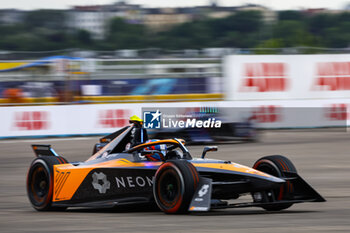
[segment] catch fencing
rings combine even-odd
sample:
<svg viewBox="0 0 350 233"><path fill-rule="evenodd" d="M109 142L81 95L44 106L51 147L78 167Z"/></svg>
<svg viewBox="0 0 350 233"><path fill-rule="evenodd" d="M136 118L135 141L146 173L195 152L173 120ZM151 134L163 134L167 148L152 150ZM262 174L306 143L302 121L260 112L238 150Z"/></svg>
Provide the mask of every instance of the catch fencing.
<svg viewBox="0 0 350 233"><path fill-rule="evenodd" d="M349 126L349 118L350 114L349 109L350 103L349 99L326 99L322 100L311 100L307 101L301 100L283 100L277 101L273 100L263 101L231 101L209 102L190 102L160 103L156 104L150 103L110 104L88 105L37 106L17 107L4 107L0 108L0 116L2 124L0 126L0 138L44 136L98 135L110 133L123 127L128 124L130 116L134 115L143 116L142 108L152 109L155 111L162 108L177 108L181 111L180 114L184 114L184 111L191 112L201 109L218 109L218 112L226 112L226 114L221 115L221 119L230 122L241 122L250 119L259 128L267 128L271 129L286 128L340 127Z"/></svg>

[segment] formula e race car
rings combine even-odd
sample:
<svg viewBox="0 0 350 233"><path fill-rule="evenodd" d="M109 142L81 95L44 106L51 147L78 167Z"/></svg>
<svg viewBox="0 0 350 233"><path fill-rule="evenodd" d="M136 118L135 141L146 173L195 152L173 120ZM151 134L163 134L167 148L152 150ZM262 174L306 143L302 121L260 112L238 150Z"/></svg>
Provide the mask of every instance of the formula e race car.
<svg viewBox="0 0 350 233"><path fill-rule="evenodd" d="M30 202L35 209L40 211L49 210L63 210L69 207L111 207L128 204L155 204L166 213L184 213L194 211L208 211L212 209L250 207L261 207L269 211L276 211L286 209L296 203L307 202L322 202L326 200L300 177L291 161L285 157L280 155L267 156L260 159L251 168L229 161L224 161L204 158L207 152L217 150L217 147L205 147L201 158L193 158L181 139L152 140L129 148L128 144L130 140L131 132L135 126L132 124L100 140L107 145L98 150L88 159L84 162L74 162L70 163L64 158L60 156L48 145L32 145L37 157L31 164L27 176L27 191ZM252 202L238 202L234 200L245 194L249 194L252 198ZM149 160L153 154L163 155L157 160Z"/></svg>

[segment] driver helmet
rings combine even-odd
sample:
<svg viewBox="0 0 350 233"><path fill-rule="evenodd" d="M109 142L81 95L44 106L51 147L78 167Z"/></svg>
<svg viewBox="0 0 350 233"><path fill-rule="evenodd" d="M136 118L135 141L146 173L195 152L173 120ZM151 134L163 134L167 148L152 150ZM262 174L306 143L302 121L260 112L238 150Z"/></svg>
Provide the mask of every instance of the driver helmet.
<svg viewBox="0 0 350 233"><path fill-rule="evenodd" d="M152 151L156 150L160 152L150 152L150 153L145 155L146 158L150 161L163 161L167 150L167 148L166 144L157 144L159 145L155 145L144 148L144 151ZM146 141L146 143L157 141L159 141L156 139L153 139Z"/></svg>
<svg viewBox="0 0 350 233"><path fill-rule="evenodd" d="M133 123L141 125L143 124L143 120L137 116L135 115L134 114L131 118L130 116L129 123Z"/></svg>

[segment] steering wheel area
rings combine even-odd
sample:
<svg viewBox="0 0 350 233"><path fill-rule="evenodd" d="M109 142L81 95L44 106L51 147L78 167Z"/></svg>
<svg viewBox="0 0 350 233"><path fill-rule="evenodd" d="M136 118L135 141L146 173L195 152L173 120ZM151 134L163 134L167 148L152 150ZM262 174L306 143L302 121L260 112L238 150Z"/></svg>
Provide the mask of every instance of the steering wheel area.
<svg viewBox="0 0 350 233"><path fill-rule="evenodd" d="M172 151L168 151L165 157L165 160L172 160L181 159L183 158L183 154L182 154L177 150L170 150Z"/></svg>
<svg viewBox="0 0 350 233"><path fill-rule="evenodd" d="M178 160L181 159L192 159L188 151L184 146L180 140L174 139L168 139L166 140L161 140L154 142L141 144L134 147L125 152L129 153L133 153L136 157L137 154L141 160L156 161ZM159 146L164 149L158 150Z"/></svg>

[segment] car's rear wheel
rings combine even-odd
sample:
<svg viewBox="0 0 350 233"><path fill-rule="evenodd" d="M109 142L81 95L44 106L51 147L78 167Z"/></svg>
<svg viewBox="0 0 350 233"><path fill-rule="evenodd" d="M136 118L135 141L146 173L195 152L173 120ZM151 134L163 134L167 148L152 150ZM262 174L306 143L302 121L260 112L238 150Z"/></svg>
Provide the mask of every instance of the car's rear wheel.
<svg viewBox="0 0 350 233"><path fill-rule="evenodd" d="M280 155L272 155L263 157L256 161L253 167L255 169L267 173L276 177L282 178L286 177L284 172L297 172L296 168L290 160L284 156ZM280 201L287 200L293 193L294 189L293 184L289 181L288 181L279 188L272 191L276 200L276 201ZM286 209L294 205L290 203L285 203L283 204L275 204L262 207L266 210L271 211L277 211L281 210ZM254 199L254 194L253 197Z"/></svg>
<svg viewBox="0 0 350 233"><path fill-rule="evenodd" d="M27 191L28 197L32 205L35 209L39 211L52 210L63 210L67 208L63 207L52 207L53 183L53 165L58 164L63 164L68 162L63 157L47 156L42 156L35 159L32 163L29 169L27 177Z"/></svg>
<svg viewBox="0 0 350 233"><path fill-rule="evenodd" d="M160 166L156 173L155 177L155 181L153 187L154 197L157 204L160 209L164 212L169 214L184 213L188 211L190 203L198 185L199 179L198 173L195 168L192 164L184 160L176 160L167 162Z"/></svg>

